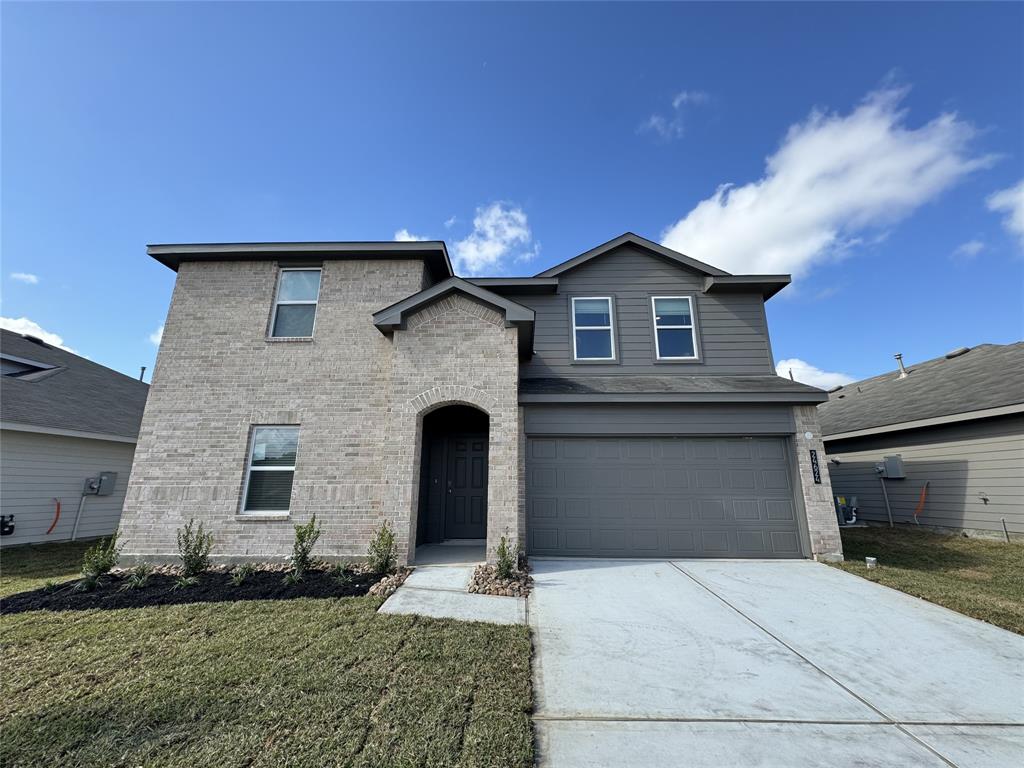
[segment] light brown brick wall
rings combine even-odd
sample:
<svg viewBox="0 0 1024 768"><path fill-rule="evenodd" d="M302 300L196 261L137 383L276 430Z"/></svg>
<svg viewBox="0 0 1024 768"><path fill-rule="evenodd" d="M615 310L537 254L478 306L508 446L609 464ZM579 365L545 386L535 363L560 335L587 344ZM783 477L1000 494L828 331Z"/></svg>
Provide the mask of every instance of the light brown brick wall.
<svg viewBox="0 0 1024 768"><path fill-rule="evenodd" d="M180 268L142 425L121 524L126 556L175 556L177 529L191 517L204 522L215 535L214 555L221 559L279 557L290 553L295 524L304 523L314 512L324 527L317 554L338 557L363 555L370 536L384 518L382 449L390 404L391 340L372 326L372 313L421 289L426 278L422 261L325 261L313 342L279 342L265 339L279 267L272 261L185 263ZM300 424L299 448L290 519L268 520L238 516L250 430L253 424Z"/></svg>
<svg viewBox="0 0 1024 768"><path fill-rule="evenodd" d="M811 405L794 406L795 433L794 441L803 502L805 508L812 555L816 560L841 560L843 556L841 539L834 504L828 465L818 423L816 406ZM812 449L817 451L821 484L814 484L810 453ZM806 433L811 433L811 438L804 437Z"/></svg>

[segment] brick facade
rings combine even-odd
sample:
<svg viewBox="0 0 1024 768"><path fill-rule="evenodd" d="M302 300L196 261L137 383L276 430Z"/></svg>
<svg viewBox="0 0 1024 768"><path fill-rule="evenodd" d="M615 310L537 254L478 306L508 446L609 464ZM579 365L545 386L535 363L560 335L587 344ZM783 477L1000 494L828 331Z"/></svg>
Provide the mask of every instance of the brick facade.
<svg viewBox="0 0 1024 768"><path fill-rule="evenodd" d="M477 407L490 415L490 456L488 502L488 551L492 553L505 530L513 540L520 540L518 373L517 336L497 312L457 295L442 299L409 318L406 329L384 337L372 323L372 313L424 288L426 279L422 261L328 261L324 264L314 341L280 341L266 338L277 276L277 264L265 261L181 265L148 400L121 523L126 558L159 560L176 557L176 530L192 517L215 534L214 557L224 561L283 557L290 553L296 525L316 514L323 529L317 553L330 558L360 557L383 520L388 519L395 529L403 562L415 533L422 415L445 404L462 403ZM251 427L262 424L299 424L299 444L290 515L263 517L239 515Z"/></svg>
<svg viewBox="0 0 1024 768"><path fill-rule="evenodd" d="M834 561L843 559L842 545L832 493L828 464L823 444L815 405L800 405L793 408L795 427L794 443L803 504L805 509L812 556L819 560ZM810 450L817 450L820 484L814 482ZM806 433L811 433L811 438L805 437Z"/></svg>

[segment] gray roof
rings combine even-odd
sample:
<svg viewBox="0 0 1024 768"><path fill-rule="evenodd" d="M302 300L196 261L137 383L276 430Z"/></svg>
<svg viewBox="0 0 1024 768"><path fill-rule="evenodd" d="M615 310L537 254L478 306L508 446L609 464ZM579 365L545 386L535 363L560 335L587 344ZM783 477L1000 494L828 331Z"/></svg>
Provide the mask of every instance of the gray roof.
<svg viewBox="0 0 1024 768"><path fill-rule="evenodd" d="M668 260L688 267L709 276L725 276L729 274L721 269L697 260L630 232L627 232L619 236L566 261L540 272L535 276L540 278L555 277L584 263L626 244L631 244L651 252Z"/></svg>
<svg viewBox="0 0 1024 768"><path fill-rule="evenodd" d="M64 430L125 438L137 438L149 387L144 383L74 354L50 345L33 341L20 334L0 328L0 353L27 361L37 362L51 367L39 373L20 377L0 376L0 420L5 424L19 424L46 430Z"/></svg>
<svg viewBox="0 0 1024 768"><path fill-rule="evenodd" d="M151 244L147 246L147 254L176 272L183 261L273 260L280 262L307 263L330 259L423 259L435 280L442 280L454 274L444 241L421 241L403 242L381 241L349 242L295 242L237 243Z"/></svg>
<svg viewBox="0 0 1024 768"><path fill-rule="evenodd" d="M591 376L576 378L525 378L520 381L519 392L521 402L567 402L572 401L643 402L648 401L673 402L821 402L827 398L826 393L814 387L777 376L756 376L619 375L615 376Z"/></svg>
<svg viewBox="0 0 1024 768"><path fill-rule="evenodd" d="M1024 404L1024 341L1006 345L982 344L954 357L945 356L908 366L909 376L900 380L898 370L851 384L830 392L829 400L818 407L820 426L825 436L883 429L892 425L938 419L960 414Z"/></svg>

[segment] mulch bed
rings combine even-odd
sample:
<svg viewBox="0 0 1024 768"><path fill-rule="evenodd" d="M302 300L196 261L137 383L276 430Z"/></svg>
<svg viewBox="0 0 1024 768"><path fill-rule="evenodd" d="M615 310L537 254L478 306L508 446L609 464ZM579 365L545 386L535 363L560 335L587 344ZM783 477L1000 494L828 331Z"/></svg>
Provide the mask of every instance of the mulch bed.
<svg viewBox="0 0 1024 768"><path fill-rule="evenodd" d="M121 590L131 572L125 571L109 574L102 585L88 592L74 590L77 580L12 595L0 600L0 614L12 614L38 610L56 611L135 608L164 605L261 600L286 600L298 598L337 598L366 595L382 579L380 574L345 570L346 578L339 579L335 573L325 570L309 570L298 584L283 583L284 570L273 568L253 571L240 586L231 583L231 572L226 569L215 569L202 573L196 585L177 587L178 575L166 568L151 574L146 587Z"/></svg>
<svg viewBox="0 0 1024 768"><path fill-rule="evenodd" d="M468 589L469 593L500 596L521 597L527 597L532 589L533 580L526 567L521 567L515 571L510 579L498 579L495 566L484 564L476 567Z"/></svg>

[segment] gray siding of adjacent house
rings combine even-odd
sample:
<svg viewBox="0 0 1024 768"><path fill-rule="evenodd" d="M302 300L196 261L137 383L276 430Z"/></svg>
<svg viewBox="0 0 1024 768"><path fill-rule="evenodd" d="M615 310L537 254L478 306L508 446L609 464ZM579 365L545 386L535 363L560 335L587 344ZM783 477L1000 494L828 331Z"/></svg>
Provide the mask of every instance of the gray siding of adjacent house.
<svg viewBox="0 0 1024 768"><path fill-rule="evenodd" d="M0 431L0 511L4 515L14 514L15 533L0 538L0 546L67 540L71 538L74 521L85 479L106 470L118 473L114 494L107 496L90 496L86 498L77 536L82 539L111 535L118 527L134 453L135 443L128 443L7 430ZM45 534L54 519L55 498L60 500L62 507L61 517L52 533Z"/></svg>
<svg viewBox="0 0 1024 768"><path fill-rule="evenodd" d="M709 295L703 293L703 275L630 246L624 246L560 275L557 295L509 295L515 301L536 310L534 357L521 366L521 377L658 374L713 375L769 375L774 373L763 300L759 293ZM652 323L651 296L692 295L696 307L698 340L701 358L698 362L656 362ZM617 363L573 363L570 308L572 296L613 296Z"/></svg>
<svg viewBox="0 0 1024 768"><path fill-rule="evenodd" d="M795 432L791 406L761 405L674 405L670 404L648 405L635 404L611 405L566 404L525 406L525 427L527 435L608 435L617 436L638 435L642 436L659 435L785 435Z"/></svg>
<svg viewBox="0 0 1024 768"><path fill-rule="evenodd" d="M924 482L929 481L927 498L919 520L920 524L947 528L1002 532L1001 518L1005 518L1010 533L1024 534L1024 415L983 420L840 441L825 441L829 458L838 458L841 463L830 465L834 494L858 497L861 519L885 523L887 519L879 478L873 466L887 455L902 455L907 476L905 480L885 480L886 487L895 520L900 523L912 522Z"/></svg>

